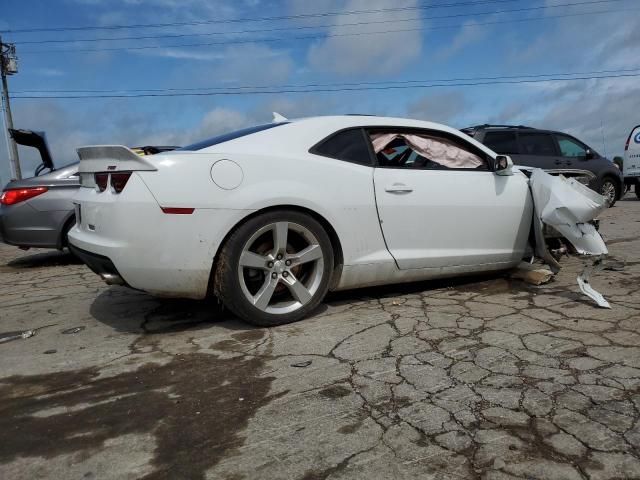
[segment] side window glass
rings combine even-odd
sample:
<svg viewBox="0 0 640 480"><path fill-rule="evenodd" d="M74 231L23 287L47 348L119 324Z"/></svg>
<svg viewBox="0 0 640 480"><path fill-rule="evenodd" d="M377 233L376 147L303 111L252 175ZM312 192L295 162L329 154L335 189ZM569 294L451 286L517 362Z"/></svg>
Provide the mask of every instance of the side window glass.
<svg viewBox="0 0 640 480"><path fill-rule="evenodd" d="M485 133L483 143L492 150L497 153L507 155L519 153L517 141L515 132L511 131L490 131Z"/></svg>
<svg viewBox="0 0 640 480"><path fill-rule="evenodd" d="M565 136L557 135L556 137L561 153L563 157L586 157L586 148L574 140L570 138Z"/></svg>
<svg viewBox="0 0 640 480"><path fill-rule="evenodd" d="M520 153L525 155L546 156L552 156L556 155L556 149L552 138L550 134L540 133L529 133L519 132L520 148Z"/></svg>
<svg viewBox="0 0 640 480"><path fill-rule="evenodd" d="M353 163L371 166L370 152L361 129L353 129L340 132L330 137L318 145L311 149L311 153L346 161Z"/></svg>
<svg viewBox="0 0 640 480"><path fill-rule="evenodd" d="M486 160L473 153L457 142L430 132L392 132L376 131L369 134L379 166L395 168L430 169L468 169L489 170Z"/></svg>

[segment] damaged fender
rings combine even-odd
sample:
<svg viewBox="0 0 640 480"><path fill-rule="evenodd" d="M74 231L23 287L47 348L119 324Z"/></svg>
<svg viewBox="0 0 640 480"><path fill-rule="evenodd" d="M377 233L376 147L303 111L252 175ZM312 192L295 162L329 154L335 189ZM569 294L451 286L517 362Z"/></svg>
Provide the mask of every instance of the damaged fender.
<svg viewBox="0 0 640 480"><path fill-rule="evenodd" d="M606 198L598 194L574 179L568 179L562 176L553 176L539 169L534 169L529 180L535 206L535 212L540 222L556 229L576 248L577 252L583 255L603 255L609 253L602 238L591 221L608 208L608 202Z"/></svg>
<svg viewBox="0 0 640 480"><path fill-rule="evenodd" d="M603 308L611 308L603 296L592 288L589 282L590 276L601 262L601 257L609 253L605 243L592 221L609 206L607 199L573 179L568 179L562 176L553 176L539 169L534 169L530 177L530 186L534 203L534 230L536 242L536 255L546 261L555 273L559 270L560 266L547 249L543 233L543 224L552 227L562 234L565 239L571 243L579 254L598 257L595 263L587 266L578 279L580 290Z"/></svg>

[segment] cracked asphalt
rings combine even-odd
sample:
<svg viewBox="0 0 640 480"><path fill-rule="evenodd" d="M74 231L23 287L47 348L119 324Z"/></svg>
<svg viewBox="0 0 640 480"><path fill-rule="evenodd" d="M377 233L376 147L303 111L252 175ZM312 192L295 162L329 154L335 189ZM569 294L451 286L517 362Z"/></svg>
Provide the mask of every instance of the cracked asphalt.
<svg viewBox="0 0 640 480"><path fill-rule="evenodd" d="M109 287L66 253L0 248L0 340L13 338L5 333L37 329L35 336L0 342L0 479L62 478L101 479L141 478L166 479L362 479L467 478L492 480L640 478L640 202L629 196L601 217L601 227L614 261L592 277L593 286L607 297L613 308L604 311L579 294L575 278L585 263L576 257L562 259L563 271L549 284L536 288L503 275L362 290L332 295L314 317L295 324L269 329L256 329L237 321L213 302L163 300L119 287Z"/></svg>

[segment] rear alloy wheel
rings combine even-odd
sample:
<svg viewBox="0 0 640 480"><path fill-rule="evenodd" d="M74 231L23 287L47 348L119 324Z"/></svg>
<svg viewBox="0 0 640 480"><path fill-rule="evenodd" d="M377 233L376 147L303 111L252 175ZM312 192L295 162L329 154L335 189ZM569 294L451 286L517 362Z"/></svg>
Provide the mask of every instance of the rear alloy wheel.
<svg viewBox="0 0 640 480"><path fill-rule="evenodd" d="M218 259L214 286L217 295L230 310L247 322L262 326L280 325L300 320L317 307L326 294L333 269L333 250L327 233L315 219L296 211L278 211L264 214L250 220L235 231L226 243Z"/></svg>
<svg viewBox="0 0 640 480"><path fill-rule="evenodd" d="M610 207L613 207L617 200L619 195L618 188L615 183L615 182L608 178L604 178L600 186L599 193L606 198L608 198L610 202Z"/></svg>

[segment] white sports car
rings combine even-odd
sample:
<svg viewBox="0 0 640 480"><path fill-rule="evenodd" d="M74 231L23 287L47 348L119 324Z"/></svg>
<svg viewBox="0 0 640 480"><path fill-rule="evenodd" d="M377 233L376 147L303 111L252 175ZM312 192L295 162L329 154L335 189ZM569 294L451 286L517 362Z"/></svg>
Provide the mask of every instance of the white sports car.
<svg viewBox="0 0 640 480"><path fill-rule="evenodd" d="M160 296L203 298L213 293L233 312L250 323L267 326L299 320L316 308L328 291L509 269L517 265L530 249L530 228L535 225L534 201L526 174L512 167L510 157L500 156L461 132L439 124L405 119L349 115L279 121L230 133L170 152L142 158L123 146L79 147L81 188L75 200L77 224L70 233L71 249L109 284L122 284Z"/></svg>

